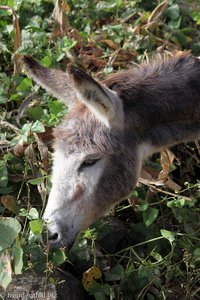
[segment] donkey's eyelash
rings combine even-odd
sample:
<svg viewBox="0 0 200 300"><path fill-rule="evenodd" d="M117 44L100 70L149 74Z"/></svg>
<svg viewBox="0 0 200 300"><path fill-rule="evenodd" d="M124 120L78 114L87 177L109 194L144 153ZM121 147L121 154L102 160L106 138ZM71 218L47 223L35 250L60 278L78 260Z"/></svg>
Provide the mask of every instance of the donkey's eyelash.
<svg viewBox="0 0 200 300"><path fill-rule="evenodd" d="M83 162L80 166L78 170L79 171L81 171L85 168L95 165L100 159L101 158L96 158L98 159L88 159Z"/></svg>

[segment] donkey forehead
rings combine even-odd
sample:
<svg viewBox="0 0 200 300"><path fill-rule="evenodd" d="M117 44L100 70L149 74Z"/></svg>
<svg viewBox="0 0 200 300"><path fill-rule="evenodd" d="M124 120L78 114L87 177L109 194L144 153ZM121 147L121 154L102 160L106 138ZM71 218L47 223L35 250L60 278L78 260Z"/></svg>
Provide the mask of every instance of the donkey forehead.
<svg viewBox="0 0 200 300"><path fill-rule="evenodd" d="M112 130L108 128L101 122L83 105L76 105L68 114L65 118L61 125L54 129L54 149L62 148L65 152L70 153L75 152L84 152L88 153L92 152L105 153L117 151L119 138Z"/></svg>

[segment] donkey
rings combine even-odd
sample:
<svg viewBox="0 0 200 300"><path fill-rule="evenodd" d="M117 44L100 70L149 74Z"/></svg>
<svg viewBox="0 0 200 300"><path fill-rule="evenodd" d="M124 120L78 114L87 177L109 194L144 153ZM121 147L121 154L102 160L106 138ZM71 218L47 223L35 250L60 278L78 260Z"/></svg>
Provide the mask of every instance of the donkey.
<svg viewBox="0 0 200 300"><path fill-rule="evenodd" d="M132 69L114 74L101 83L97 81L77 67L70 65L65 73L60 70L46 68L31 57L25 55L23 59L29 74L37 83L69 106L69 112L60 125L54 129L54 144L52 182L52 187L44 214L48 229L48 242L50 247L63 247L72 243L79 231L88 227L97 219L106 213L117 203L126 197L134 188L139 177L143 160L148 156L168 146L183 142L197 140L200 135L200 60L188 53L182 53L169 58L155 59L151 62Z"/></svg>

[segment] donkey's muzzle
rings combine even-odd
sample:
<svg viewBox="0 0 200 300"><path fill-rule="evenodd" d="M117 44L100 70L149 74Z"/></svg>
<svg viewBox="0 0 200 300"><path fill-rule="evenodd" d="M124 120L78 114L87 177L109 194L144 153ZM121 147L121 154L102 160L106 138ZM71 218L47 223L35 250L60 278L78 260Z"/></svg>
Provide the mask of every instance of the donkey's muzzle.
<svg viewBox="0 0 200 300"><path fill-rule="evenodd" d="M60 232L57 231L59 230L53 229L49 229L46 225L42 233L42 241L44 245L50 248L58 248L63 246L63 241L62 236Z"/></svg>

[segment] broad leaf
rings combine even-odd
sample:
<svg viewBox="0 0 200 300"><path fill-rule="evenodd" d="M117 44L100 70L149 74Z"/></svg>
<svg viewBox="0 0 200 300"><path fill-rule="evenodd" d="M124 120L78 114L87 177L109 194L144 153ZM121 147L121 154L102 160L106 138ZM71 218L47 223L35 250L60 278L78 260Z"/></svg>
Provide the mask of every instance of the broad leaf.
<svg viewBox="0 0 200 300"><path fill-rule="evenodd" d="M38 219L39 220L37 220L30 221L29 225L30 224L31 231L34 232L32 233L36 235L41 233L43 229L43 223L42 221Z"/></svg>
<svg viewBox="0 0 200 300"><path fill-rule="evenodd" d="M13 243L16 237L20 231L21 230L21 226L19 222L14 218L2 217L0 217L0 238L1 236L0 245L0 251L4 249L9 248Z"/></svg>
<svg viewBox="0 0 200 300"><path fill-rule="evenodd" d="M2 286L5 290L10 282L11 282L12 278L11 258L9 251L5 251L7 252L1 254L0 259L0 287Z"/></svg>
<svg viewBox="0 0 200 300"><path fill-rule="evenodd" d="M171 244L174 240L175 238L175 233L164 229L161 229L160 231L162 236L167 239L168 239Z"/></svg>
<svg viewBox="0 0 200 300"><path fill-rule="evenodd" d="M13 270L15 274L21 274L21 273L23 266L23 250L20 246L15 244L12 248L13 265Z"/></svg>
<svg viewBox="0 0 200 300"><path fill-rule="evenodd" d="M157 217L158 215L158 209L154 208L150 208L150 207L145 211L143 213L143 218L144 222L147 227L151 225Z"/></svg>

